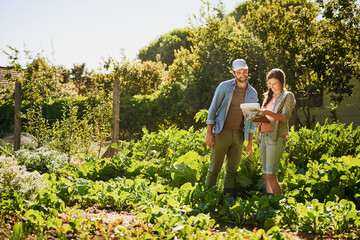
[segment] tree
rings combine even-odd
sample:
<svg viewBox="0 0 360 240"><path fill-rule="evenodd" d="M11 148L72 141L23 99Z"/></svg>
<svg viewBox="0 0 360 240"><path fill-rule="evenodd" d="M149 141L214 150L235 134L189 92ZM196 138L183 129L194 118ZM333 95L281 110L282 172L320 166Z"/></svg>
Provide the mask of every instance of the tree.
<svg viewBox="0 0 360 240"><path fill-rule="evenodd" d="M93 83L89 73L85 66L87 64L84 63L80 64L74 64L70 72L70 78L73 83L77 89L78 95L84 95L89 92L91 92L94 88L94 83Z"/></svg>
<svg viewBox="0 0 360 240"><path fill-rule="evenodd" d="M308 100L301 108L306 118L306 126L311 127L312 123L310 112L312 94L321 94L326 91L333 94L333 104L338 104L343 98L344 94L351 94L352 87L348 83L352 76L356 75L355 67L356 63L354 56L358 56L359 43L358 38L359 29L358 18L358 8L351 4L352 0L346 1L329 1L325 4L319 4L306 0L283 1L279 0L255 0L247 7L247 14L240 19L251 32L259 38L265 53L268 68L279 67L286 71L288 87L300 97ZM338 17L328 13L329 9L337 8ZM324 15L325 19L319 19L320 12ZM325 16L333 16L331 20L327 20ZM299 104L294 112L296 117Z"/></svg>
<svg viewBox="0 0 360 240"><path fill-rule="evenodd" d="M169 32L161 36L157 39L152 42L148 46L144 48L139 51L138 58L143 61L160 61L168 66L171 65L175 58L174 52L182 47L189 50L192 44L189 39L190 29L188 28L184 28L182 29L176 29Z"/></svg>
<svg viewBox="0 0 360 240"><path fill-rule="evenodd" d="M250 72L249 76L253 85L260 87L260 75L264 74L264 62L263 52L257 38L247 31L241 23L237 24L233 17L226 17L221 2L212 6L206 2L200 11L199 16L195 16L192 25L192 29L190 36L193 46L190 50L183 48L176 52L174 62L169 68L169 74L179 82L186 86L184 101L186 102L188 114L194 114L203 108L208 108L216 87L221 81L228 80L233 78L231 67L232 61L238 58L242 58L246 59L250 68Z"/></svg>
<svg viewBox="0 0 360 240"><path fill-rule="evenodd" d="M9 51L2 51L8 56L9 62L9 69L17 72L16 81L22 82L22 99L30 101L39 101L48 100L53 97L65 96L74 95L73 85L68 81L68 71L61 66L56 66L47 59L39 54L33 56L32 52L26 50L22 51L8 46ZM23 56L26 60L24 61Z"/></svg>
<svg viewBox="0 0 360 240"><path fill-rule="evenodd" d="M317 2L322 11L322 18L319 22L320 25L318 33L322 41L318 41L311 59L312 64L311 66L317 74L326 84L327 88L327 92L331 94L331 100L333 104L332 113L333 120L337 121L336 113L336 109L346 95L351 96L354 87L348 83L354 77L360 81L360 65L359 61L360 55L360 9L355 0L318 0Z"/></svg>
<svg viewBox="0 0 360 240"><path fill-rule="evenodd" d="M120 96L129 96L150 94L156 91L160 85L164 81L165 73L165 64L160 62L144 61L146 62L138 61L129 61L125 58L120 62L114 61L116 60L110 58L105 64L105 68L108 72L107 74L107 78L112 79L116 78L120 79Z"/></svg>
<svg viewBox="0 0 360 240"><path fill-rule="evenodd" d="M235 18L236 22L239 22L242 17L247 15L248 10L247 10L249 5L253 4L252 3L251 1L246 1L242 2L237 5L236 6L234 10L227 15Z"/></svg>

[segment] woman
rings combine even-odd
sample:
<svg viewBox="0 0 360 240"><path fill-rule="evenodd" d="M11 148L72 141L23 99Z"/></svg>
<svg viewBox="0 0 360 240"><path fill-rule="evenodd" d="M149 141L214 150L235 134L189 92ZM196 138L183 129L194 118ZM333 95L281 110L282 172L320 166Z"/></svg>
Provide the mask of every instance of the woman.
<svg viewBox="0 0 360 240"><path fill-rule="evenodd" d="M277 178L280 161L282 155L285 147L289 129L288 122L296 102L293 93L286 90L285 87L285 73L280 69L272 69L267 75L266 81L267 79L268 91L264 94L265 98L261 110L261 116L266 116L270 121L270 123L262 123L259 125L260 141L259 149L262 166L266 183L266 190L268 194L283 194Z"/></svg>

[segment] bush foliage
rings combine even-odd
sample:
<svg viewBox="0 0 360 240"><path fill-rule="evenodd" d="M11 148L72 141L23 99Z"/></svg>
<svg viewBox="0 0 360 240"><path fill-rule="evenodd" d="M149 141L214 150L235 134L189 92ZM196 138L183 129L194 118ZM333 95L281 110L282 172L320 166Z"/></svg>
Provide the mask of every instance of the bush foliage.
<svg viewBox="0 0 360 240"><path fill-rule="evenodd" d="M325 153L315 159L299 158L302 154L301 148L296 148L296 140L304 133L315 135L325 128L329 135L335 137L337 129L345 127L337 124L327 124L314 130L302 128L299 132L291 132L285 154L282 159L279 178L285 195L265 196L264 183L256 144L254 144L254 154L248 159L242 159L236 179L236 186L240 193L235 199L229 198L222 193L223 172L221 172L217 186L209 189L204 184L210 151L205 144L205 129L195 130L182 130L174 127L158 132L148 132L145 128L141 139L121 143L118 154L111 158L100 159L95 157L89 157L82 165L66 164L57 171L57 175L45 173L31 185L37 186L45 180L47 188L32 193L33 204L23 204L25 195L12 194L13 188L19 189L17 181L1 181L3 187L7 184L12 187L3 188L1 205L2 215L1 219L9 229L13 229L13 234L36 234L40 236L93 236L94 227L98 232L105 228L104 234L127 238L140 237L150 239L164 238L166 236L190 238L188 236L225 239L237 239L240 235L247 239L270 239L275 236L279 239L291 238L281 230L298 231L320 237L323 235L341 238L358 238L360 226L360 197L359 192L360 156L359 152L343 152L343 149L334 150L332 157ZM94 221L79 216L80 212L74 212L73 207L83 209L91 207L104 208L110 207L114 210L135 212L140 225L133 223L133 227L128 228L120 223L115 223L110 226L100 221L94 226ZM3 158L5 164L1 168L2 176L12 176L7 169L13 168L20 169L23 176L30 174L12 158ZM229 228L224 232L216 232L218 222L227 223L236 223L237 227ZM345 141L346 134L336 137L339 142ZM240 227L257 228L253 232L238 228ZM57 220L60 216L67 216L69 220ZM142 230L135 233L136 226L143 226ZM309 147L314 144L309 141L303 145ZM47 157L56 159L56 155L50 153ZM308 162L306 168L299 167L305 164L300 161ZM291 160L290 156L296 156L297 162ZM20 160L19 164L28 164ZM8 219L19 219L12 222ZM357 133L358 128L351 131ZM349 144L348 151L353 148ZM319 144L328 139L324 138Z"/></svg>
<svg viewBox="0 0 360 240"><path fill-rule="evenodd" d="M4 51L10 59L9 69L17 72L16 76L6 77L11 82L18 81L22 83L24 105L23 110L24 115L34 102L40 103L42 117L51 122L61 118L64 102L75 96L85 97L83 101L75 100L81 116L86 108L92 107L101 99L111 100L114 79L120 79L121 110L120 127L123 133L121 137L127 139L140 134L143 126L155 131L173 125L183 128L198 127L192 117L201 109L207 109L217 85L222 81L233 78L231 71L231 64L234 59L245 58L250 67L249 74L249 82L258 90L261 103L262 93L267 90L265 79L266 72L275 67L283 69L287 76L287 87L308 106L310 95L328 93L334 106L330 115L332 121L336 121L336 107L345 97L352 94L353 86L349 84L351 78L360 79L359 70L359 46L360 8L353 0L339 1L294 1L265 1L249 1L239 4L232 13L226 15L221 2L214 4L206 3L192 19L189 28L175 30L165 34L139 52L140 59L129 60L123 56L119 62L111 58L103 61L99 70L88 70L85 64L76 64L70 69L58 66L39 54L33 56L31 52L25 51L26 63L21 66L21 52L11 47ZM12 131L13 114L12 101L8 99L9 93L3 93L0 98L6 102L0 104L2 115L0 121L0 134L4 135ZM313 127L312 117L309 111L294 111L298 126ZM304 113L306 121L301 122L296 114Z"/></svg>

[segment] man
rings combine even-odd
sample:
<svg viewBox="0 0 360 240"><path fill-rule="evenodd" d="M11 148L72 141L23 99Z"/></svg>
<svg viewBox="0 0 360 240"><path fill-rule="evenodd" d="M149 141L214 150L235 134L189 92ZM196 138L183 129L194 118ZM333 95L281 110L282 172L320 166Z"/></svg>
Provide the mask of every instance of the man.
<svg viewBox="0 0 360 240"><path fill-rule="evenodd" d="M240 108L240 104L245 103L254 103L258 102L258 96L257 91L247 82L248 72L248 67L246 61L242 59L237 59L233 61L232 68L235 79L221 82L216 90L210 107L208 111L208 117L206 121L207 127L206 144L212 148L209 167L206 179L206 185L209 187L216 185L218 174L220 171L226 155L226 160L225 164L226 170L224 178L224 194L228 194L233 197L235 188L235 178L242 153L244 141L248 141L246 152L248 158L252 153L252 139L255 132L255 123L246 120Z"/></svg>

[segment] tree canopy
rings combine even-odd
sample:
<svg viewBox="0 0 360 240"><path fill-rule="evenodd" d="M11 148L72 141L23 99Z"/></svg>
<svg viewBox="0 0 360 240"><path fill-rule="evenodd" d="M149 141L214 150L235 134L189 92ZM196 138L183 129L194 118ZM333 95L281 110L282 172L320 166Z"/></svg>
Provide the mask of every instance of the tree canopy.
<svg viewBox="0 0 360 240"><path fill-rule="evenodd" d="M190 28L184 28L182 29L176 29L169 32L161 36L157 39L150 43L149 46L140 49L138 54L138 58L143 61L160 61L164 63L168 66L172 64L175 58L175 51L182 47L188 49L192 46L191 40L189 42Z"/></svg>
<svg viewBox="0 0 360 240"><path fill-rule="evenodd" d="M249 81L258 90L261 102L263 94L267 89L265 78L267 72L276 67L284 70L287 77L287 86L304 104L299 104L295 110L296 126L301 125L311 127L312 121L310 111L312 95L330 93L333 106L332 117L336 121L336 106L347 96L352 94L354 88L348 82L354 77L360 80L360 9L355 0L248 0L237 5L233 12L226 14L221 0L214 4L205 2L197 15L192 18L189 27L174 30L161 36L139 51L138 59L128 60L124 56L120 62L110 58L102 63L103 67L100 71L88 70L85 64L75 65L70 69L55 65L42 56L28 57L29 61L25 66L19 66L19 50L10 47L7 53L10 61L9 67L21 73L19 77L23 84L24 97L30 100L46 100L52 97L76 96L111 96L112 84L115 78L120 79L121 97L128 99L121 104L131 104L124 107L122 121L131 124L133 131L138 131L141 126L150 125L154 128L172 124L191 127L194 123L193 117L199 110L208 108L216 87L221 81L232 79L231 62L238 58L245 58L249 66ZM143 124L144 119L156 119L156 123ZM305 114L306 122L300 122L299 114ZM135 113L140 117L137 123L131 118ZM143 106L149 106L153 110L146 110ZM153 111L156 117L148 115Z"/></svg>

